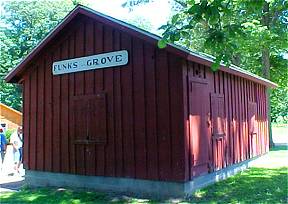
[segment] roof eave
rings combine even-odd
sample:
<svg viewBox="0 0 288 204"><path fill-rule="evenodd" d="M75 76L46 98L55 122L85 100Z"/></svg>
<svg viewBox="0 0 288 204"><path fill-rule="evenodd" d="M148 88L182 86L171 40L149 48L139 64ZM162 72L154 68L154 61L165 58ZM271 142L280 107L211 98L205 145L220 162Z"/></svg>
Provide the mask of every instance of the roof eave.
<svg viewBox="0 0 288 204"><path fill-rule="evenodd" d="M219 70L224 72L242 77L261 84L271 88L277 88L278 86L277 84L270 81L266 79L251 73L246 73L246 71L234 65L232 65L228 67L221 63ZM203 57L196 54L192 54L187 57L187 60L195 62L200 63L209 67L213 64L214 61L212 59Z"/></svg>
<svg viewBox="0 0 288 204"><path fill-rule="evenodd" d="M251 80L259 83L268 87L273 88L277 88L278 86L277 84L269 80L254 74L249 72L249 74L244 70L236 66L232 65L228 68L223 65L221 65L220 70L226 72L233 74L237 73L237 75Z"/></svg>
<svg viewBox="0 0 288 204"><path fill-rule="evenodd" d="M2 106L7 109L19 115L23 115L21 114L23 113L10 107L0 102L0 106Z"/></svg>

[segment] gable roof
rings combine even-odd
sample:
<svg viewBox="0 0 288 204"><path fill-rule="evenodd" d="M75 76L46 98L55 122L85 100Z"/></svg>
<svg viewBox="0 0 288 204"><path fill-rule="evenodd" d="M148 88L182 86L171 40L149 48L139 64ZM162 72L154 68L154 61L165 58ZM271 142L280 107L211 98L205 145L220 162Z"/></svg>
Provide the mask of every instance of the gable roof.
<svg viewBox="0 0 288 204"><path fill-rule="evenodd" d="M5 78L5 81L9 83L18 83L21 79L21 74L27 69L28 65L51 40L70 22L79 14L87 16L98 21L111 26L122 31L128 32L131 35L136 36L144 40L156 45L161 38L161 37L126 23L120 20L111 17L81 5L77 5L45 38L13 69L11 70ZM174 44L169 43L165 49L190 61L193 61L210 67L213 62L213 58L208 56L193 52L187 49ZM277 84L251 73L236 66L232 65L229 68L222 64L220 66L220 70L228 73L242 77L273 88L277 87Z"/></svg>
<svg viewBox="0 0 288 204"><path fill-rule="evenodd" d="M22 116L22 113L21 112L14 109L0 102L0 116L2 116L2 111L3 109L8 110L8 111L13 113L19 116Z"/></svg>
<svg viewBox="0 0 288 204"><path fill-rule="evenodd" d="M22 125L22 113L0 102L0 120L1 124L3 123L9 125L6 127L11 128L15 128L20 125Z"/></svg>

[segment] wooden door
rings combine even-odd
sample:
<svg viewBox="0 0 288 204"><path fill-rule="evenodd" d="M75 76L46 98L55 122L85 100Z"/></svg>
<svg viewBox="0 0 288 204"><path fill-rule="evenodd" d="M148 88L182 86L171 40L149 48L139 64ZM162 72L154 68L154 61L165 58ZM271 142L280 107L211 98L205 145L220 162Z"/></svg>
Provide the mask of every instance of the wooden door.
<svg viewBox="0 0 288 204"><path fill-rule="evenodd" d="M209 113L209 102L208 85L206 81L199 79L193 78L189 80L189 108L190 140L191 158L190 173L191 177L200 175L209 171L209 147L208 130L207 117Z"/></svg>
<svg viewBox="0 0 288 204"><path fill-rule="evenodd" d="M257 104L254 102L248 102L248 121L249 139L248 137L249 143L249 152L250 158L256 156L257 154L256 150L257 150L257 130L257 123L256 118Z"/></svg>
<svg viewBox="0 0 288 204"><path fill-rule="evenodd" d="M212 133L212 141L213 171L218 170L226 166L226 162L225 154L226 156L225 131L225 122L224 101L224 95L222 94L212 94L211 92L210 96L211 104L211 111Z"/></svg>
<svg viewBox="0 0 288 204"><path fill-rule="evenodd" d="M76 169L76 173L86 175L94 175L96 171L95 166L95 145L105 145L106 141L107 132L106 119L106 98L105 93L99 93L95 95L74 96L74 118L75 136L74 141L75 147Z"/></svg>

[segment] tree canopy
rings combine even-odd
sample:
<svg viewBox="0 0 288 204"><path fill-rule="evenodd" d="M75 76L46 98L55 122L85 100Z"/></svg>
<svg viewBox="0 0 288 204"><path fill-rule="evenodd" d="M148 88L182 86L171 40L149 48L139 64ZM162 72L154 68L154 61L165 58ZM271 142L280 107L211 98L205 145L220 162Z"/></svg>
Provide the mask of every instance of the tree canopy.
<svg viewBox="0 0 288 204"><path fill-rule="evenodd" d="M1 53L0 60L0 101L5 104L10 106L20 111L22 107L21 90L21 86L12 84L5 83L4 78L10 70L16 66L21 60L25 56L39 43L39 41L45 37L51 29L55 27L63 17L67 15L67 13L73 9L74 5L72 1L60 0L51 1L47 0L39 1L26 1L11 1L3 2L3 12L1 17L0 42Z"/></svg>
<svg viewBox="0 0 288 204"><path fill-rule="evenodd" d="M22 106L22 102L21 93L22 93L21 86L13 84L9 84L5 83L4 78L12 68L14 68L42 39L67 15L76 5L80 3L83 5L89 6L89 0L43 0L39 1L33 0L20 0L18 1L6 1L2 3L3 11L0 21L0 46L1 50L0 63L0 101L5 104L18 110L21 110ZM125 20L143 29L150 29L152 25L140 16L135 16Z"/></svg>
<svg viewBox="0 0 288 204"><path fill-rule="evenodd" d="M288 117L288 79L287 60L283 56L288 53L287 25L288 27L288 5L287 0L259 0L255 1L227 0L175 0L171 2L173 10L173 15L167 24L162 26L163 34L163 38L159 43L159 47L165 47L166 42L172 42L180 44L195 51L203 52L216 56L215 64L211 67L216 70L221 60L227 64L232 63L275 82L279 85L279 88L272 90L271 94L272 120L276 121L279 116ZM56 0L52 1L46 0L38 1L34 0L22 1L7 1L2 4L3 10L0 25L0 45L1 49L0 64L0 101L18 110L21 110L21 87L5 83L3 79L10 70L17 65L24 56L26 56L37 43L47 35L52 28L56 26L65 15L74 8L75 4L79 3L79 0ZM130 9L142 3L148 3L153 0L128 0L122 5ZM151 27L148 22L144 22L140 16L129 22L140 26L145 29L149 29Z"/></svg>
<svg viewBox="0 0 288 204"><path fill-rule="evenodd" d="M172 0L174 10L174 14L169 22L161 27L163 31L163 38L158 43L159 48L164 48L168 42L177 43L185 47L195 51L208 53L216 57L215 62L211 68L216 71L221 61L228 65L232 63L251 72L273 81L280 86L276 89L272 90L271 95L271 113L272 121L276 121L278 117L288 121L288 80L287 59L283 56L288 55L288 40L287 36L288 30L288 0L259 0L255 1L227 0ZM127 0L127 4L122 5L131 8L151 1L148 0L142 1Z"/></svg>

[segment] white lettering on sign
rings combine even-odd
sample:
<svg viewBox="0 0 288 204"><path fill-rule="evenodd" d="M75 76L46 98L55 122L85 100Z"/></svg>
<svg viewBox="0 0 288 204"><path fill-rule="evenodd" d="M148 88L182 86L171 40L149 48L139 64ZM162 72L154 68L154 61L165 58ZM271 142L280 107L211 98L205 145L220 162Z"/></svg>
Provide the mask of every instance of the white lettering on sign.
<svg viewBox="0 0 288 204"><path fill-rule="evenodd" d="M122 51L118 51L100 54L90 56L71 59L60 61L54 62L52 66L52 69L53 75L57 75L76 72L84 71L103 68L125 65L128 63L128 54L127 50L120 50Z"/></svg>

